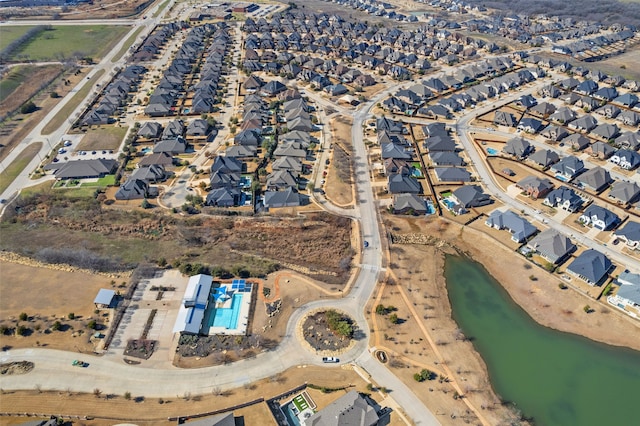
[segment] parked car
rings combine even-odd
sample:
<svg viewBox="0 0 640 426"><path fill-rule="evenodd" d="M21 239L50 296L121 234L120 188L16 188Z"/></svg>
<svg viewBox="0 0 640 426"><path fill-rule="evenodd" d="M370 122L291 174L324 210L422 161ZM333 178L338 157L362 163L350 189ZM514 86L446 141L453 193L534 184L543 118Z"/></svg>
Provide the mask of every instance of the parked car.
<svg viewBox="0 0 640 426"><path fill-rule="evenodd" d="M369 247L369 245L368 241L364 241L364 244L363 244L365 248Z"/></svg>
<svg viewBox="0 0 640 426"><path fill-rule="evenodd" d="M325 363L338 363L339 361L339 359L335 357L323 357L322 360Z"/></svg>

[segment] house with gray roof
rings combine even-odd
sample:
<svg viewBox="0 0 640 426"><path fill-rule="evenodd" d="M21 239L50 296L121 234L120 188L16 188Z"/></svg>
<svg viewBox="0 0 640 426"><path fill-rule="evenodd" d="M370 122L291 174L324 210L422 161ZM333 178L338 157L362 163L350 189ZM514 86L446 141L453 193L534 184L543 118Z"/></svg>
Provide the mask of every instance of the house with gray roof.
<svg viewBox="0 0 640 426"><path fill-rule="evenodd" d="M612 140L620 134L620 130L617 125L613 124L605 123L599 125L591 131L591 134L597 136L606 141Z"/></svg>
<svg viewBox="0 0 640 426"><path fill-rule="evenodd" d="M412 153L405 148L404 146L393 143L383 143L381 146L381 158L384 159L390 158L399 159L410 160L412 157Z"/></svg>
<svg viewBox="0 0 640 426"><path fill-rule="evenodd" d="M387 187L389 193L394 194L403 193L407 193L418 194L422 192L422 188L420 183L415 177L399 174L393 174L388 176L388 180Z"/></svg>
<svg viewBox="0 0 640 426"><path fill-rule="evenodd" d="M464 162L462 158L455 152L445 151L441 152L435 151L437 152L430 152L429 155L434 165L439 166L463 166Z"/></svg>
<svg viewBox="0 0 640 426"><path fill-rule="evenodd" d="M589 132L597 126L598 124L597 120L593 116L589 115L585 115L572 121L568 125L568 127L574 129L582 131Z"/></svg>
<svg viewBox="0 0 640 426"><path fill-rule="evenodd" d="M640 121L640 115L638 112L630 110L625 110L619 114L616 118L619 121L623 124L629 126L636 126Z"/></svg>
<svg viewBox="0 0 640 426"><path fill-rule="evenodd" d="M527 133L533 134L537 133L543 129L543 125L541 121L535 118L530 117L526 117L521 120L518 125L517 129Z"/></svg>
<svg viewBox="0 0 640 426"><path fill-rule="evenodd" d="M266 209L288 207L294 207L302 205L304 201L302 197L295 188L289 187L281 191L266 191L264 195L263 204Z"/></svg>
<svg viewBox="0 0 640 426"><path fill-rule="evenodd" d="M634 316L637 318L640 313L640 274L632 273L626 270L619 274L619 275L615 282L620 285L616 293L607 297L608 303L625 311L635 311Z"/></svg>
<svg viewBox="0 0 640 426"><path fill-rule="evenodd" d="M609 171L603 168L598 166L583 173L579 175L576 179L576 181L582 188L590 190L598 193L605 189L613 180L610 175Z"/></svg>
<svg viewBox="0 0 640 426"><path fill-rule="evenodd" d="M149 186L147 182L140 179L130 178L123 184L120 187L115 194L115 200L126 200L141 199L146 198L150 195L149 192Z"/></svg>
<svg viewBox="0 0 640 426"><path fill-rule="evenodd" d="M229 157L240 159L244 158L245 159L256 157L257 153L257 147L253 146L234 145L227 148L224 152L224 156Z"/></svg>
<svg viewBox="0 0 640 426"><path fill-rule="evenodd" d="M165 152L174 155L183 153L187 151L188 142L182 137L181 136L171 139L167 139L161 140L156 143L153 148L153 153L160 153Z"/></svg>
<svg viewBox="0 0 640 426"><path fill-rule="evenodd" d="M576 246L572 243L570 239L553 228L551 228L542 232L528 242L527 247L541 256L553 264L561 264L570 254L576 250Z"/></svg>
<svg viewBox="0 0 640 426"><path fill-rule="evenodd" d="M561 160L550 167L551 171L556 174L557 178L559 176L561 180L570 181L584 170L584 163L578 157L574 156L568 156L561 159Z"/></svg>
<svg viewBox="0 0 640 426"><path fill-rule="evenodd" d="M160 165L151 165L149 166L136 168L131 175L129 179L138 179L143 180L147 182L151 182L155 183L164 180L166 177L164 166Z"/></svg>
<svg viewBox="0 0 640 426"><path fill-rule="evenodd" d="M448 135L444 134L442 135L432 136L427 138L424 143L424 147L430 152L443 151L455 151L456 145L453 139Z"/></svg>
<svg viewBox="0 0 640 426"><path fill-rule="evenodd" d="M587 137L579 133L575 133L570 135L563 140L563 144L564 143L569 146L575 151L580 151L588 147L590 143L590 139Z"/></svg>
<svg viewBox="0 0 640 426"><path fill-rule="evenodd" d="M505 145L502 150L505 154L511 155L517 159L523 159L533 152L535 148L528 141L523 138L511 138Z"/></svg>
<svg viewBox="0 0 640 426"><path fill-rule="evenodd" d="M280 157L275 160L272 165L272 170L274 171L285 170L289 170L297 173L301 173L303 169L303 165L300 159L291 157Z"/></svg>
<svg viewBox="0 0 640 426"><path fill-rule="evenodd" d="M571 108L565 107L561 107L555 112L549 116L549 120L553 120L562 124L566 124L570 122L576 118L576 114Z"/></svg>
<svg viewBox="0 0 640 426"><path fill-rule="evenodd" d="M205 202L206 206L223 207L230 207L239 205L240 200L241 196L240 190L236 188L224 187L220 187L211 190L207 195Z"/></svg>
<svg viewBox="0 0 640 426"><path fill-rule="evenodd" d="M160 165L166 168L173 165L173 158L171 154L166 152L162 152L156 153L149 154L143 157L138 164L138 167L142 167L154 165Z"/></svg>
<svg viewBox="0 0 640 426"><path fill-rule="evenodd" d="M155 139L159 138L162 133L163 129L161 124L156 122L144 122L141 126L137 133L137 136L142 138L149 139Z"/></svg>
<svg viewBox="0 0 640 426"><path fill-rule="evenodd" d="M492 203L491 197L483 192L482 188L476 185L465 185L458 188L452 192L452 196L456 202L466 208L480 207Z"/></svg>
<svg viewBox="0 0 640 426"><path fill-rule="evenodd" d="M548 167L558 162L560 158L558 154L555 151L543 149L539 150L528 156L528 160L544 168Z"/></svg>
<svg viewBox="0 0 640 426"><path fill-rule="evenodd" d="M540 134L551 141L557 142L563 139L569 135L568 131L562 126L550 124L541 131Z"/></svg>
<svg viewBox="0 0 640 426"><path fill-rule="evenodd" d="M510 113L505 111L497 110L494 115L493 123L497 125L505 126L510 127L516 127L517 121L514 115Z"/></svg>
<svg viewBox="0 0 640 426"><path fill-rule="evenodd" d="M510 210L504 211L494 210L488 217L485 223L488 226L500 230L506 229L512 234L511 239L516 242L522 242L537 232L537 228L525 219Z"/></svg>
<svg viewBox="0 0 640 426"><path fill-rule="evenodd" d="M162 139L169 139L178 137L182 137L184 134L185 128L184 124L182 120L171 120L166 126L162 134Z"/></svg>
<svg viewBox="0 0 640 426"><path fill-rule="evenodd" d="M289 170L277 170L269 174L266 179L266 186L267 190L275 190L284 189L288 187L297 187L298 183L297 180L298 176L297 172Z"/></svg>
<svg viewBox="0 0 640 426"><path fill-rule="evenodd" d="M452 167L436 167L434 170L438 179L443 182L471 182L471 173L464 168Z"/></svg>
<svg viewBox="0 0 640 426"><path fill-rule="evenodd" d="M225 173L242 173L244 165L241 161L235 158L231 157L221 156L216 156L210 168L210 172L214 173L218 171Z"/></svg>
<svg viewBox="0 0 640 426"><path fill-rule="evenodd" d="M640 223L631 221L628 221L624 226L614 231L614 236L615 236L625 242L627 246L632 249L638 249L640 246Z"/></svg>
<svg viewBox="0 0 640 426"><path fill-rule="evenodd" d="M567 268L567 272L577 277L592 286L597 285L606 277L608 273L614 266L607 256L593 249L589 249L578 256Z"/></svg>
<svg viewBox="0 0 640 426"><path fill-rule="evenodd" d="M560 186L559 188L555 189L548 193L543 202L545 205L556 208L558 207L564 210L571 212L577 211L584 202L584 200L570 188L566 186Z"/></svg>
<svg viewBox="0 0 640 426"><path fill-rule="evenodd" d="M394 194L393 199L393 210L394 214L407 214L411 213L417 215L423 215L428 212L426 204L425 199L414 194L406 193L399 194Z"/></svg>
<svg viewBox="0 0 640 426"><path fill-rule="evenodd" d="M333 402L323 409L317 412L305 420L304 424L310 426L345 426L349 425L366 426L374 426L378 424L379 418L375 409L367 403L367 402L357 391L351 390Z"/></svg>
<svg viewBox="0 0 640 426"><path fill-rule="evenodd" d="M187 126L186 133L187 137L195 137L202 138L208 136L210 131L211 127L207 121L203 119L195 119Z"/></svg>
<svg viewBox="0 0 640 426"><path fill-rule="evenodd" d="M583 213L579 218L579 221L585 225L591 226L602 231L610 229L620 222L620 218L614 213L607 209L592 203Z"/></svg>
<svg viewBox="0 0 640 426"><path fill-rule="evenodd" d="M639 198L640 194L640 186L636 182L624 181L616 181L613 185L608 195L612 199L619 204L626 206L634 202Z"/></svg>
<svg viewBox="0 0 640 426"><path fill-rule="evenodd" d="M640 146L640 133L636 132L626 132L619 136L615 140L615 145L619 148L631 150L636 152Z"/></svg>

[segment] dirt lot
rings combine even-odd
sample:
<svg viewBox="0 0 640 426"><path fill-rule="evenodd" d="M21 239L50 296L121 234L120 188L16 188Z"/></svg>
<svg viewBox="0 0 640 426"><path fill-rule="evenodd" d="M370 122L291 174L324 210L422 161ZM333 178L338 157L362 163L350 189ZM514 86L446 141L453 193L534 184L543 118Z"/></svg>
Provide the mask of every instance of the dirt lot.
<svg viewBox="0 0 640 426"><path fill-rule="evenodd" d="M114 125L115 126L102 126L88 130L78 145L77 151L112 150L117 150L122 142L129 127L122 127Z"/></svg>
<svg viewBox="0 0 640 426"><path fill-rule="evenodd" d="M0 104L0 116L4 116L8 112L12 111L18 108L38 91L43 84L46 84L56 78L63 70L63 65L46 65L44 66L27 66L23 67L17 72L11 71L12 78L22 81L8 96L3 93L3 97L7 96Z"/></svg>
<svg viewBox="0 0 640 426"><path fill-rule="evenodd" d="M16 392L4 391L0 403L0 411L20 413L37 411L44 413L91 416L96 420L73 420L73 425L102 426L113 425L116 420L134 422L139 425L174 425L166 418L174 416L186 416L215 411L260 398L273 398L305 382L329 388L336 388L351 385L351 389L370 394L382 407L386 405L379 393L367 389L367 383L355 372L349 368L327 368L307 366L285 371L279 375L242 388L216 395L191 396L187 401L184 397L167 398L163 400L153 399L144 399L137 401L134 394L129 401L122 396L112 395L107 399L105 394L98 398L93 395L81 394L70 394L66 392L50 392L24 391ZM233 412L235 416L244 418L244 425L277 425L266 404L262 402ZM316 389L306 388L307 392L319 410L344 394L344 390L325 394ZM3 418L1 424L10 425L22 424L29 419L22 417ZM390 426L403 425L396 413L391 413Z"/></svg>
<svg viewBox="0 0 640 426"><path fill-rule="evenodd" d="M91 333L86 324L92 319L107 326L108 315L107 311L101 311L96 315L93 301L100 288L115 289L125 281L126 277L115 278L78 271L68 271L59 266L55 269L47 267L19 264L12 261L1 260L2 279L0 281L0 325L12 329L19 324L28 328L25 336L1 335L2 346L15 348L39 346L57 349L65 349L74 348L79 351L93 351L94 346L86 339ZM60 329L55 331L52 327L55 321L60 321ZM21 313L26 313L29 318L22 322L19 318ZM74 313L74 319L69 318L70 313ZM4 258L13 259L5 254Z"/></svg>
<svg viewBox="0 0 640 426"><path fill-rule="evenodd" d="M348 117L341 117L332 120L330 124L333 137L333 152L327 172L325 189L327 198L336 204L342 206L353 204L352 159L351 160L352 152L351 129L352 119Z"/></svg>

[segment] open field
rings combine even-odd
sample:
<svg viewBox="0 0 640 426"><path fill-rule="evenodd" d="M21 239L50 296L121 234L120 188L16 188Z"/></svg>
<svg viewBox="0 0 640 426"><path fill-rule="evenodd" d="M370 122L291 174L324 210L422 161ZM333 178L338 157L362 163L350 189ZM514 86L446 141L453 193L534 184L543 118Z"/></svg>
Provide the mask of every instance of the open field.
<svg viewBox="0 0 640 426"><path fill-rule="evenodd" d="M4 26L0 28L0 51L4 50L7 46L15 40L22 36L35 26L24 26Z"/></svg>
<svg viewBox="0 0 640 426"><path fill-rule="evenodd" d="M140 27L125 41L122 47L119 52L115 54L111 61L115 63L115 62L119 61L122 57L129 49L138 36L142 30L144 28Z"/></svg>
<svg viewBox="0 0 640 426"><path fill-rule="evenodd" d="M256 275L264 275L280 265L298 270L311 277L333 284L343 284L347 279L353 254L351 246L351 220L324 213L309 213L303 218L276 217L272 218L189 217L133 208L126 210L119 206L103 206L91 196L79 198L64 195L57 190L48 190L36 196L16 201L24 208L14 219L8 217L0 226L3 237L0 243L1 248L22 253L36 253L44 247L58 248L82 247L101 256L119 260L126 265L163 258L177 266L184 264L202 264L237 272L243 271ZM94 191L91 187L80 189Z"/></svg>
<svg viewBox="0 0 640 426"><path fill-rule="evenodd" d="M153 15L154 18L160 15L166 7L169 2L169 0L165 0L165 1L161 3L156 11Z"/></svg>
<svg viewBox="0 0 640 426"><path fill-rule="evenodd" d="M8 113L8 112L13 111L27 101L39 91L43 85L46 85L53 80L63 72L63 65L46 65L44 66L20 66L12 68L5 77L0 82L0 117Z"/></svg>
<svg viewBox="0 0 640 426"><path fill-rule="evenodd" d="M43 143L38 142L31 144L25 148L5 170L0 176L0 193L5 191L7 188L33 159L41 148Z"/></svg>
<svg viewBox="0 0 640 426"><path fill-rule="evenodd" d="M622 54L589 65L596 68L609 75L621 75L627 78L640 80L640 46L636 45L630 50Z"/></svg>
<svg viewBox="0 0 640 426"><path fill-rule="evenodd" d="M100 69L88 82L86 82L82 88L76 92L72 98L49 123L45 125L42 131L43 134L50 134L63 124L64 122L78 106L89 93L100 78L101 78L105 71Z"/></svg>
<svg viewBox="0 0 640 426"><path fill-rule="evenodd" d="M2 336L2 345L16 348L42 346L55 349L69 349L75 346L77 350L92 351L94 346L87 339L93 330L87 328L88 321L92 319L105 319L106 313L94 314L95 307L92 302L100 288L113 289L112 279L105 276L15 263L2 260L0 262L3 278L0 282L0 292L3 296L0 301L0 326L12 328L19 324L27 327L28 331L26 336ZM59 321L61 325L60 330L51 330L54 321ZM19 321L20 313L26 313L29 318L25 321ZM74 314L74 318L69 318L70 313ZM121 284L122 279L116 283Z"/></svg>
<svg viewBox="0 0 640 426"><path fill-rule="evenodd" d="M0 410L4 412L33 412L36 406L38 412L71 415L88 415L95 420L83 420L76 424L91 426L106 426L123 421L134 422L139 425L152 425L167 426L176 424L166 419L172 416L187 416L220 410L260 398L269 399L286 392L305 382L318 386L329 388L338 388L351 385L350 389L370 394L373 399L384 406L384 401L380 394L367 390L366 383L353 369L307 366L303 368L292 368L274 377L260 381L245 387L224 392L220 395L185 396L181 395L161 400L141 398L136 402L137 395L131 395L131 399L126 399L121 395L99 396L61 392L44 392L40 393L36 390L13 392L5 391L0 401ZM264 401L233 412L235 416L242 417L245 425L275 426L276 423ZM306 391L320 410L347 392L342 390L325 394L316 389L307 388ZM3 424L12 425L23 423L28 419L24 417L3 418ZM403 425L397 414L392 412L389 425L394 426Z"/></svg>
<svg viewBox="0 0 640 426"><path fill-rule="evenodd" d="M123 127L113 126L109 126L103 126L96 128L89 129L78 145L77 150L81 151L106 150L117 150L124 138L129 127Z"/></svg>
<svg viewBox="0 0 640 426"><path fill-rule="evenodd" d="M88 57L96 59L101 57L112 49L114 44L130 29L126 26L88 25L86 26L56 26L49 30L46 30L17 50L12 57L13 60L25 59L38 61L59 60L74 57Z"/></svg>

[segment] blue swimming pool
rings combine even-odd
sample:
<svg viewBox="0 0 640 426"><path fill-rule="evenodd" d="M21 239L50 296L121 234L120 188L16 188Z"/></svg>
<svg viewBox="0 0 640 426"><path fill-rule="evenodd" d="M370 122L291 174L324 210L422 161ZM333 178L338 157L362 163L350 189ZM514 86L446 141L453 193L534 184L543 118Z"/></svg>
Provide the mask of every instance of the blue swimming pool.
<svg viewBox="0 0 640 426"><path fill-rule="evenodd" d="M569 178L568 180L565 176L559 175L555 175L556 178L564 182L568 182Z"/></svg>
<svg viewBox="0 0 640 426"><path fill-rule="evenodd" d="M422 177L422 174L420 169L415 169L415 167L412 171L412 176L417 178Z"/></svg>
<svg viewBox="0 0 640 426"><path fill-rule="evenodd" d="M222 327L228 329L236 329L238 324L238 320L240 312L240 308L242 304L243 294L239 293L233 294L230 308L219 308L215 307L216 302L217 302L223 293L214 288L214 293L211 295L212 299L207 308L209 312L205 313L206 322L209 327Z"/></svg>
<svg viewBox="0 0 640 426"><path fill-rule="evenodd" d="M431 200L427 200L426 204L427 212L428 215L435 214L436 211L435 206L434 206L432 201Z"/></svg>
<svg viewBox="0 0 640 426"><path fill-rule="evenodd" d="M444 199L443 202L448 209L451 209L456 206L457 203L449 199Z"/></svg>
<svg viewBox="0 0 640 426"><path fill-rule="evenodd" d="M152 148L150 147L146 147L142 149L141 148L141 152L145 154L152 152Z"/></svg>
<svg viewBox="0 0 640 426"><path fill-rule="evenodd" d="M496 155L500 152L499 151L493 148L488 148L486 149L488 154L492 155Z"/></svg>

